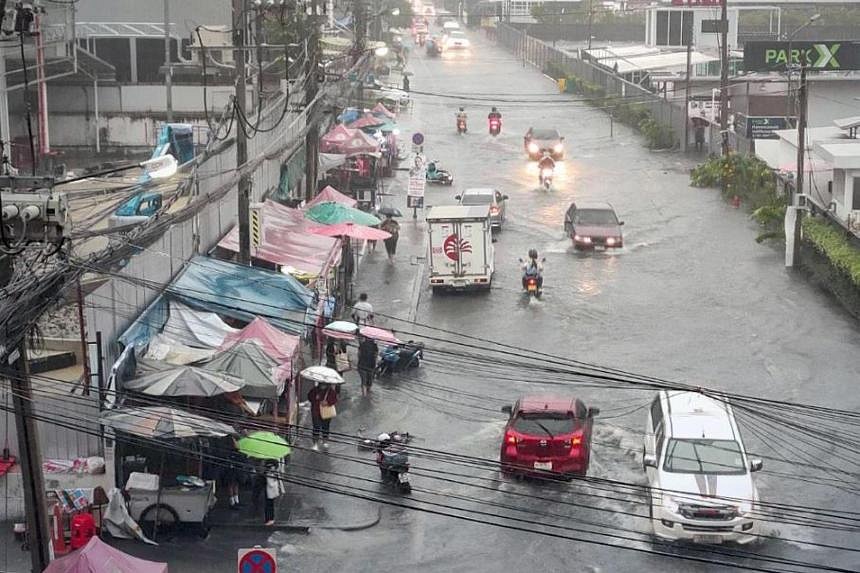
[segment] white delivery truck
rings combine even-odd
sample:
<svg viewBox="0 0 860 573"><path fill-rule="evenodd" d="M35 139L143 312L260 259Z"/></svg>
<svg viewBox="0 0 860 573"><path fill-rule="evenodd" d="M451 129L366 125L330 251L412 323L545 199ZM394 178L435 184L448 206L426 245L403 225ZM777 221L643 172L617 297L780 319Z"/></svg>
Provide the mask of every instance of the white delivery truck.
<svg viewBox="0 0 860 573"><path fill-rule="evenodd" d="M489 205L464 206L460 205L433 206L426 217L429 235L429 281L434 292L444 289L490 288L494 269L494 247L492 239Z"/></svg>

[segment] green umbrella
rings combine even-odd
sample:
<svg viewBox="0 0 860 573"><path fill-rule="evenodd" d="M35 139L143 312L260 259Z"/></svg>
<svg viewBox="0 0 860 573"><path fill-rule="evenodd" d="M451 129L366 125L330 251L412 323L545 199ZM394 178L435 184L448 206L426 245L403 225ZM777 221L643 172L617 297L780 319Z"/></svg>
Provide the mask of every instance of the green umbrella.
<svg viewBox="0 0 860 573"><path fill-rule="evenodd" d="M283 438L271 432L255 432L243 438L238 441L238 450L250 458L263 459L280 460L291 453L291 449Z"/></svg>
<svg viewBox="0 0 860 573"><path fill-rule="evenodd" d="M372 214L356 209L340 203L330 202L325 202L314 206L306 211L306 218L310 219L318 223L326 225L345 223L354 223L360 225L371 226L375 226L379 224L380 220Z"/></svg>

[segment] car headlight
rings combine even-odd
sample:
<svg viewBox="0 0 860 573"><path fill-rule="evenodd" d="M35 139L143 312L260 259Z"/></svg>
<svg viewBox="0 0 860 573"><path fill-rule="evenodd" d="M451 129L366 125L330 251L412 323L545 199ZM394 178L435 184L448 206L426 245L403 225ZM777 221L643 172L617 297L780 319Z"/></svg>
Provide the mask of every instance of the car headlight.
<svg viewBox="0 0 860 573"><path fill-rule="evenodd" d="M561 153L563 150L563 146L560 142L553 147L553 151L556 153Z"/></svg>
<svg viewBox="0 0 860 573"><path fill-rule="evenodd" d="M530 143L529 143L527 148L530 153L534 154L538 153L540 149L538 145L536 143L532 142Z"/></svg>
<svg viewBox="0 0 860 573"><path fill-rule="evenodd" d="M674 514L678 514L679 505L677 501L672 496L668 495L663 495L661 501L661 506L667 511Z"/></svg>

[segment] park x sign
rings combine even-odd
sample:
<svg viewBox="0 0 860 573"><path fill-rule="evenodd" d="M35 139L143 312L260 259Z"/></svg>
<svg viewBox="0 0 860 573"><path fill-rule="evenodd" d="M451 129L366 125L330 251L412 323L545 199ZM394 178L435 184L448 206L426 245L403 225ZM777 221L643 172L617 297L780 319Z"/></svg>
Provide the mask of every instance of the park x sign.
<svg viewBox="0 0 860 573"><path fill-rule="evenodd" d="M751 41L744 45L744 71L785 71L787 67L804 65L811 71L860 70L860 42L850 41L796 41L792 42L780 41Z"/></svg>

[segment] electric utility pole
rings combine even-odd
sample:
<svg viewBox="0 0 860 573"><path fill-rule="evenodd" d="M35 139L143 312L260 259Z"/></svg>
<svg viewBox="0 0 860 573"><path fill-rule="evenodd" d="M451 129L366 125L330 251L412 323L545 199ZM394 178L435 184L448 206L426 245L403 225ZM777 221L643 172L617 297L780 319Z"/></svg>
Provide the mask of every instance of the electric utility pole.
<svg viewBox="0 0 860 573"><path fill-rule="evenodd" d="M684 27L686 50L685 85L685 113L684 136L683 151L686 152L689 144L689 138L690 116L689 118L690 104L691 72L691 57L693 29L693 18L691 13L688 25Z"/></svg>
<svg viewBox="0 0 860 573"><path fill-rule="evenodd" d="M588 17L588 25L587 32L588 36L587 43L587 49L590 50L592 49L592 33L593 13L594 15L593 6L593 0L589 0Z"/></svg>
<svg viewBox="0 0 860 573"><path fill-rule="evenodd" d="M801 197L804 191L805 148L806 140L805 136L807 116L807 83L806 79L807 71L806 59L804 56L801 62L798 93L799 114L798 119L797 171L793 205L796 209L793 228L792 266L797 266L799 262L799 251L801 236L802 211L800 207Z"/></svg>
<svg viewBox="0 0 860 573"><path fill-rule="evenodd" d="M33 401L25 339L9 354L8 360L0 365L0 373L4 373L9 381L18 441L19 459L23 484L26 525L29 539L32 573L40 573L46 569L50 562L50 541L41 454L33 409ZM14 257L8 255L0 260L0 286L6 286L11 279L14 271Z"/></svg>
<svg viewBox="0 0 860 573"><path fill-rule="evenodd" d="M358 63L364 55L366 51L367 13L367 8L365 0L355 0L355 29L353 53L353 64ZM359 71L358 76L358 88L357 93L359 109L364 107L364 96L363 92L364 80L363 74Z"/></svg>
<svg viewBox="0 0 860 573"><path fill-rule="evenodd" d="M166 118L168 123L173 122L172 85L172 56L171 45L169 8L170 0L164 0L163 4L164 18L164 30L165 74L166 98Z"/></svg>
<svg viewBox="0 0 860 573"><path fill-rule="evenodd" d="M729 71L728 48L727 42L728 36L727 0L721 0L721 9L720 30L721 38L720 47L721 53L720 57L721 67L720 92L720 125L722 141L722 155L726 157L729 153L728 122L728 83Z"/></svg>
<svg viewBox="0 0 860 573"><path fill-rule="evenodd" d="M238 117L236 123L237 127L236 138L236 161L237 169L242 169L247 162L247 135L244 115L246 111L246 80L245 47L247 0L232 0L234 29L233 34L234 52L234 63L236 71L235 108L234 112ZM250 179L246 173L242 173L239 178L238 189L239 249L239 264L250 265L251 260L250 249Z"/></svg>
<svg viewBox="0 0 860 573"><path fill-rule="evenodd" d="M318 92L319 53L320 40L319 35L320 29L319 0L313 0L311 6L312 14L308 16L309 24L309 30L305 73L307 80L305 99L308 128L305 140L306 159L305 164L305 199L309 201L315 196L318 172L319 142L319 118L312 104Z"/></svg>

